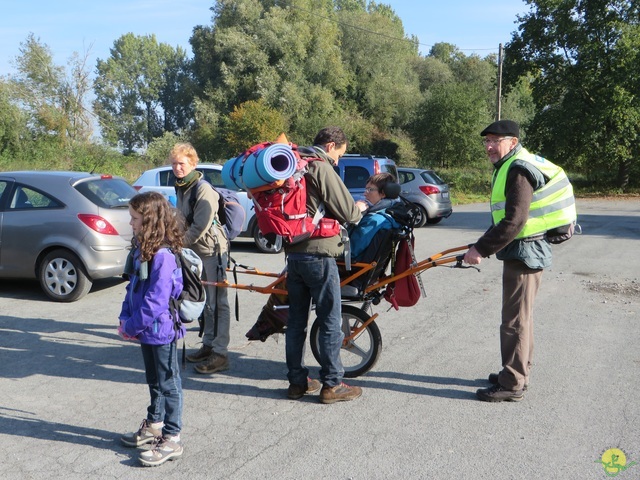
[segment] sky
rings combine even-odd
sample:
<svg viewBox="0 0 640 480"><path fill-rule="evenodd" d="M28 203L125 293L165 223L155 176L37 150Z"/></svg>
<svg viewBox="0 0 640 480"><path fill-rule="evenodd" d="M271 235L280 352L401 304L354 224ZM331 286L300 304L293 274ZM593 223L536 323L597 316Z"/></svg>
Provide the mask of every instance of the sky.
<svg viewBox="0 0 640 480"><path fill-rule="evenodd" d="M94 72L97 59L106 60L115 40L129 32L138 35L155 34L157 40L175 47L180 45L191 55L189 41L194 25L211 25L213 0L37 0L5 0L0 11L0 77L15 73L14 60L19 54L20 44L32 33L51 49L55 65L65 65L74 52L87 57L89 64ZM486 2L475 0L377 0L390 5L403 22L406 34L418 36L420 52L426 55L433 44L443 42L454 44L466 55L477 54L483 57L491 53L497 53L500 43L506 44L517 29L517 15L527 13L528 7L523 0L493 0Z"/></svg>

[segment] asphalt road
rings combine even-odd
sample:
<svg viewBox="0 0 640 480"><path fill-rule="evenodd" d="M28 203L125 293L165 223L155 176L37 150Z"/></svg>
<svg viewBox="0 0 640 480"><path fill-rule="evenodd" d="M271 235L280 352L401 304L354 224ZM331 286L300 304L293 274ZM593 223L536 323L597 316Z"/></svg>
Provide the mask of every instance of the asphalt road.
<svg viewBox="0 0 640 480"><path fill-rule="evenodd" d="M253 324L267 296L240 290L240 322L232 321L231 370L210 377L184 370L184 457L152 470L138 466L135 451L120 445L119 434L136 429L145 414L148 397L139 347L116 337L117 320L125 284L115 280L102 283L81 301L70 304L49 303L33 282L0 282L0 443L0 475L5 479L137 479L160 475L192 479L587 479L608 478L600 461L605 451L616 447L626 454L627 466L640 459L640 411L637 391L640 366L640 257L637 252L640 235L640 200L629 200L580 200L577 205L584 234L554 248L554 266L545 273L536 305L536 357L529 390L521 403L490 404L475 400L475 389L486 386L486 375L498 369L500 360L498 339L501 263L493 258L482 261L481 272L440 267L425 271L422 276L428 295L414 307L388 311L386 301L376 307L384 345L380 360L371 372L350 382L365 389L362 398L352 402L323 406L314 395L295 402L285 398L287 384L283 338L270 338L266 343L245 341L244 334ZM489 221L487 204L456 207L452 216L438 225L417 231L417 253L420 260L445 248L471 243L483 232ZM282 255L258 255L248 241L235 244L233 256L241 262L276 273L284 266ZM618 473L620 479L640 477L640 463ZM197 348L197 333L189 331L186 347ZM317 364L309 358L312 373L317 376Z"/></svg>

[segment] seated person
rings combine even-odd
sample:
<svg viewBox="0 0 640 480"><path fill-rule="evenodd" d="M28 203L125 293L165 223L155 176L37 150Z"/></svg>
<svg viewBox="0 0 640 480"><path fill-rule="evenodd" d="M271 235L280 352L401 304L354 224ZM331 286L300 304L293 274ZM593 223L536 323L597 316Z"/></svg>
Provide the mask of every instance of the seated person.
<svg viewBox="0 0 640 480"><path fill-rule="evenodd" d="M387 208L392 204L398 201L399 189L396 192L392 185L386 186L390 184L397 184L394 176L389 173L382 173L380 174L372 175L367 181L364 194L365 200L360 200L355 203L363 213L363 217L367 214ZM394 190L393 193L386 194L389 190Z"/></svg>
<svg viewBox="0 0 640 480"><path fill-rule="evenodd" d="M349 231L351 246L351 256L352 262L361 261L364 252L374 239L375 234L380 231L399 227L398 223L388 215L384 213L385 209L397 202L401 187L395 182L394 176L388 173L380 173L372 176L368 179L365 190L365 201L355 202L363 213L363 217L358 224L352 227Z"/></svg>

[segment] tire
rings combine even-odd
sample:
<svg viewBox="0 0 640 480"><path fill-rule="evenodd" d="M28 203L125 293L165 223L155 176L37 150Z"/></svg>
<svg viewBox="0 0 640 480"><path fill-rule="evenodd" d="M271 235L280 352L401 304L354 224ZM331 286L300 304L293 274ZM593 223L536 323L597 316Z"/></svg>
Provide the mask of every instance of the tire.
<svg viewBox="0 0 640 480"><path fill-rule="evenodd" d="M342 346L340 353L345 372L344 376L348 378L355 378L371 370L379 358L382 348L382 340L380 331L375 322L371 322L355 339L350 340L347 344ZM352 330L364 324L370 317L364 310L351 305L342 305L342 327L345 337L351 334ZM312 352L316 360L320 364L319 337L319 322L316 318L312 326L310 334L310 343Z"/></svg>
<svg viewBox="0 0 640 480"><path fill-rule="evenodd" d="M253 234L254 242L259 251L262 253L276 254L281 252L283 249L283 244L282 237L278 236L274 244L270 246L268 242L264 237L258 227L257 222L253 228Z"/></svg>
<svg viewBox="0 0 640 480"><path fill-rule="evenodd" d="M60 302L74 302L85 296L90 290L92 286L92 282L89 278L79 258L75 254L63 249L59 249L48 253L42 260L39 266L38 277L41 287L46 295L52 300Z"/></svg>
<svg viewBox="0 0 640 480"><path fill-rule="evenodd" d="M427 224L429 220L427 213L424 207L421 206L417 204L414 204L418 207L419 213L419 215L416 223L415 228L420 228Z"/></svg>
<svg viewBox="0 0 640 480"><path fill-rule="evenodd" d="M437 218L428 219L427 222L430 225L434 225L439 223L442 221L444 217L435 217Z"/></svg>

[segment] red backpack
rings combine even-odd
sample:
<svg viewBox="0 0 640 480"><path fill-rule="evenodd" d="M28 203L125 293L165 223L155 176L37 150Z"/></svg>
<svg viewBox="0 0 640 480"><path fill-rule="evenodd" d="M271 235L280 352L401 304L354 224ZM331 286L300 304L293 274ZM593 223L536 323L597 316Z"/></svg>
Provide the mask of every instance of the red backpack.
<svg viewBox="0 0 640 480"><path fill-rule="evenodd" d="M421 292L418 281L415 275L408 275L388 285L384 295L385 299L392 304L395 309L399 311L399 307L409 307L415 305L421 297ZM393 274L398 275L410 269L413 263L412 252L415 238L411 234L411 249L409 242L406 238L402 238L399 243L396 254L395 261L393 268Z"/></svg>
<svg viewBox="0 0 640 480"><path fill-rule="evenodd" d="M278 235L282 237L285 243L295 244L312 237L330 237L340 234L341 226L337 220L323 217L321 210L313 217L308 214L307 207L307 192L305 175L308 171L307 164L313 161L322 161L318 158L307 156L302 157L296 145L289 143L295 156L297 163L294 175L284 180L280 180L265 186L248 190L255 204L255 214L258 226L264 237L269 241L273 243ZM249 149L252 153L259 149L268 147L272 143L264 143Z"/></svg>

